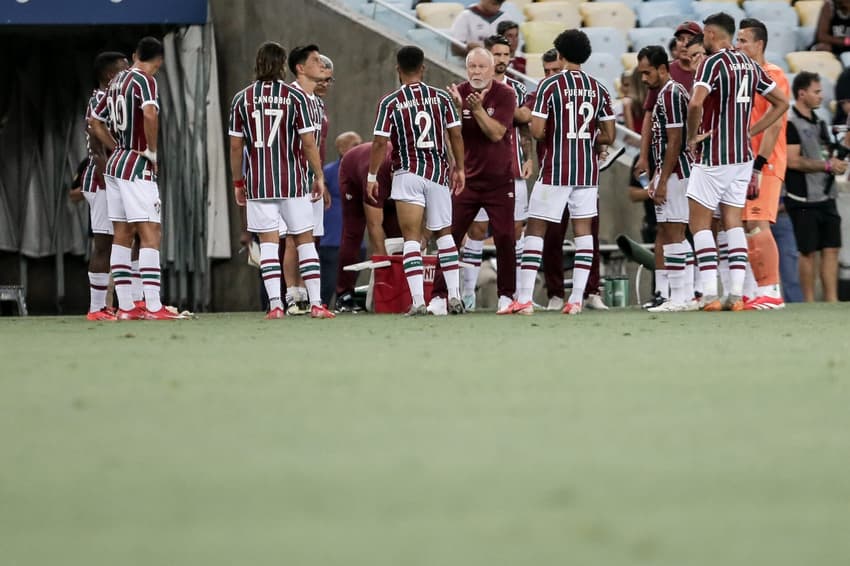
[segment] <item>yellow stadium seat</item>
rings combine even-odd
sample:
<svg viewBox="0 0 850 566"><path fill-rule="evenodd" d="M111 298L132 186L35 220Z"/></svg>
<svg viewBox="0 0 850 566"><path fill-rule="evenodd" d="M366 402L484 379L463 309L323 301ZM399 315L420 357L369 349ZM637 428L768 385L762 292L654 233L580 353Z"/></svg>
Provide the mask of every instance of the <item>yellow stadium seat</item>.
<svg viewBox="0 0 850 566"><path fill-rule="evenodd" d="M565 27L562 22L538 21L527 21L520 25L521 30L525 39L525 44L524 51L534 53L542 53L553 48L553 42L557 35L564 31Z"/></svg>
<svg viewBox="0 0 850 566"><path fill-rule="evenodd" d="M443 29L451 27L455 19L464 9L463 4L457 3L421 3L416 6L416 14L418 19L434 27Z"/></svg>
<svg viewBox="0 0 850 566"><path fill-rule="evenodd" d="M587 0L536 0L537 3L549 3L554 2L569 3L578 7L582 2Z"/></svg>
<svg viewBox="0 0 850 566"><path fill-rule="evenodd" d="M581 27L581 16L576 5L568 2L548 2L544 3L529 4L524 8L524 12L528 21L546 21L559 22L565 29Z"/></svg>
<svg viewBox="0 0 850 566"><path fill-rule="evenodd" d="M828 78L834 83L843 70L841 62L830 52L818 51L800 51L786 54L786 60L792 73L798 73L801 71L815 72Z"/></svg>
<svg viewBox="0 0 850 566"><path fill-rule="evenodd" d="M521 9L527 5L531 4L534 0L509 0L510 2L516 6Z"/></svg>
<svg viewBox="0 0 850 566"><path fill-rule="evenodd" d="M818 21L821 9L823 4L823 0L799 0L794 6L800 21L800 26L807 27L817 26Z"/></svg>
<svg viewBox="0 0 850 566"><path fill-rule="evenodd" d="M637 53L632 52L628 52L621 55L621 60L623 67L626 72L631 72L637 65Z"/></svg>
<svg viewBox="0 0 850 566"><path fill-rule="evenodd" d="M525 53L526 61L526 67L525 74L535 79L542 79L544 76L544 72L542 59L543 53Z"/></svg>
<svg viewBox="0 0 850 566"><path fill-rule="evenodd" d="M614 27L626 31L630 30L636 26L636 16L632 9L626 4L619 2L584 2L580 5L579 10L584 20L584 26L589 27Z"/></svg>

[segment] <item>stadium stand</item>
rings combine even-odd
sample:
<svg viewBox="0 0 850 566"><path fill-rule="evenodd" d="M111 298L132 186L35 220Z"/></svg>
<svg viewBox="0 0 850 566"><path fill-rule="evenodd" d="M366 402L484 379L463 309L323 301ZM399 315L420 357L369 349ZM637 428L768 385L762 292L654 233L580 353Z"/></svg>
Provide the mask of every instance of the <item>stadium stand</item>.
<svg viewBox="0 0 850 566"><path fill-rule="evenodd" d="M589 27L582 29L589 38L594 51L607 53L618 58L624 53L628 51L628 45L626 37L622 30L610 27Z"/></svg>
<svg viewBox="0 0 850 566"><path fill-rule="evenodd" d="M417 5L415 9L417 18L422 21L434 27L446 29L451 27L454 20L464 9L463 3L421 3Z"/></svg>
<svg viewBox="0 0 850 566"><path fill-rule="evenodd" d="M525 5L524 12L528 21L543 21L558 22L563 26L569 28L581 27L581 16L576 5L568 2L545 2Z"/></svg>
<svg viewBox="0 0 850 566"><path fill-rule="evenodd" d="M788 53L785 57L791 72L798 73L803 70L817 73L828 78L834 83L837 79L843 69L840 61L831 52L813 51L799 51Z"/></svg>
<svg viewBox="0 0 850 566"><path fill-rule="evenodd" d="M823 4L823 0L798 0L793 6L797 13L799 20L799 26L816 28L820 12Z"/></svg>
<svg viewBox="0 0 850 566"><path fill-rule="evenodd" d="M629 6L621 2L584 2L580 5L579 10L584 20L585 27L613 27L626 31L635 27L636 23L636 18L635 14Z"/></svg>
<svg viewBox="0 0 850 566"><path fill-rule="evenodd" d="M634 28L628 32L628 38L632 48L632 51L637 52L645 46L654 45L661 45L667 48L668 43L673 36L675 29L664 27L646 27L644 28Z"/></svg>
<svg viewBox="0 0 850 566"><path fill-rule="evenodd" d="M563 24L559 22L539 21L528 21L520 25L521 31L525 40L525 47L524 51L534 53L543 53L552 47L555 38L564 28Z"/></svg>

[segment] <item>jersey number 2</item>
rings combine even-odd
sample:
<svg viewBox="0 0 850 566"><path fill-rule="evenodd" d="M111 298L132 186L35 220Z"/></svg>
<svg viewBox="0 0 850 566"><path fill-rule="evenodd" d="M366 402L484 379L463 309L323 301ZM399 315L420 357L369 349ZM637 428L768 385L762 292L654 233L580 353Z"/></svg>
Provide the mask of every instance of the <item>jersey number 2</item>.
<svg viewBox="0 0 850 566"><path fill-rule="evenodd" d="M414 118L416 125L421 128L421 132L416 141L416 147L419 149L430 149L434 148L434 142L429 139L431 129L433 124L431 115L424 111L418 111Z"/></svg>
<svg viewBox="0 0 850 566"><path fill-rule="evenodd" d="M254 142L254 147L261 148L265 146L270 148L274 143L278 134L283 113L282 109L266 109L262 113L260 109L256 109L252 112L252 116L255 122L255 126L256 138ZM273 117L271 127L269 133L268 138L264 143L263 115Z"/></svg>
<svg viewBox="0 0 850 566"><path fill-rule="evenodd" d="M566 109L569 115L569 128L566 137L568 139L591 139L591 134L587 131L593 114L593 106L587 102L583 102L578 108L578 113L582 118L582 123L577 133L576 130L577 117L575 103L572 101L566 104Z"/></svg>

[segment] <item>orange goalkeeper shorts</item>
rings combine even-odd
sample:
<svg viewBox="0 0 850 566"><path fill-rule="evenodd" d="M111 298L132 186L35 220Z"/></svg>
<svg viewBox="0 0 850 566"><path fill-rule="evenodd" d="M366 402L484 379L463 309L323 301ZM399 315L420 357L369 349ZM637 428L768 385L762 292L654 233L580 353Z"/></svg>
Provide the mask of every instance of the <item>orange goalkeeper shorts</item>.
<svg viewBox="0 0 850 566"><path fill-rule="evenodd" d="M755 200L746 200L743 216L743 221L768 221L772 224L776 222L781 189L783 181L779 178L775 176L763 174L760 183L759 195Z"/></svg>

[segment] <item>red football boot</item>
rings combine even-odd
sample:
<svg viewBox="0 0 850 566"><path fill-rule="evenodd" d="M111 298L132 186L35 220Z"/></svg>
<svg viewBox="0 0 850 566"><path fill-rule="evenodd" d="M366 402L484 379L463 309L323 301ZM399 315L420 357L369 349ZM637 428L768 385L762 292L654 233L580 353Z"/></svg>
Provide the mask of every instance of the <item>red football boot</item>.
<svg viewBox="0 0 850 566"><path fill-rule="evenodd" d="M147 312L143 309L139 309L138 307L134 307L133 309L129 310L125 310L119 309L116 316L117 320L121 321L128 320L143 320L146 316Z"/></svg>
<svg viewBox="0 0 850 566"><path fill-rule="evenodd" d="M268 320L283 319L286 317L285 311L281 307L276 307L268 312L265 318Z"/></svg>
<svg viewBox="0 0 850 566"><path fill-rule="evenodd" d="M311 313L311 318L334 319L337 316L329 310L323 305L312 305L310 315Z"/></svg>
<svg viewBox="0 0 850 566"><path fill-rule="evenodd" d="M146 311L144 318L146 320L176 320L180 318L178 314L173 313L166 308L162 306L159 310L155 311Z"/></svg>
<svg viewBox="0 0 850 566"><path fill-rule="evenodd" d="M90 321L116 321L117 319L116 315L113 313L109 307L105 307L101 309L102 310L87 313L86 318Z"/></svg>

